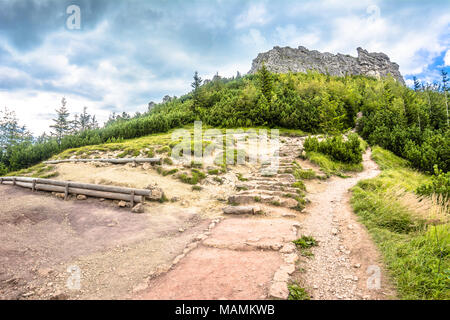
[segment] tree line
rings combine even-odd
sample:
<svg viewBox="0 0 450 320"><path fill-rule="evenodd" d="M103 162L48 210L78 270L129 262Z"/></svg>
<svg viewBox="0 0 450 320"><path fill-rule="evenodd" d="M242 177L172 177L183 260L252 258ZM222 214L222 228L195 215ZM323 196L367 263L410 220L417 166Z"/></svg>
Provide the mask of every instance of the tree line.
<svg viewBox="0 0 450 320"><path fill-rule="evenodd" d="M444 71L442 84L422 84L418 82L414 89L403 86L391 78L378 79L364 76L353 76L339 77L321 74L316 72L300 73L272 74L263 66L257 74L224 78L216 74L213 79L204 81L195 72L191 92L179 97L166 97L162 103L149 103L149 111L132 117L125 113L120 115L113 114L103 127L89 125L93 121L81 121L81 116L76 130L67 125L68 118L62 104L53 125L55 135L42 139L20 141L2 151L0 162L5 170L17 170L40 162L65 149L132 138L165 131L200 120L206 124L217 127L246 127L259 126L293 128L312 133L336 134L356 127L361 136L373 145L377 144L409 160L414 167L431 173L435 164L446 172L450 165L450 157L447 92L447 76ZM357 113L362 111L362 118L357 120Z"/></svg>

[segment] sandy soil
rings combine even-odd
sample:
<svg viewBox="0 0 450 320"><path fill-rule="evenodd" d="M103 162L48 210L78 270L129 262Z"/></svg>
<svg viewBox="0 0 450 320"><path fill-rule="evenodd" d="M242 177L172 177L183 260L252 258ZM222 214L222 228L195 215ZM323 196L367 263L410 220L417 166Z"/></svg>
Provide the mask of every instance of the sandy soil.
<svg viewBox="0 0 450 320"><path fill-rule="evenodd" d="M133 287L152 272L170 262L208 223L193 209L168 208L164 210L150 210L149 214L131 214L129 209L119 209L96 200L79 201L73 200L67 201L59 200L47 193L32 193L28 190L2 185L0 189L0 197L2 206L0 218L0 298L5 299L46 299L62 296L74 299L122 298L132 292ZM68 266L77 265L81 270L81 290L72 291L67 289L66 282L70 275L67 271ZM180 232L180 227L186 231Z"/></svg>
<svg viewBox="0 0 450 320"><path fill-rule="evenodd" d="M370 158L372 152L368 151L364 156L364 171L345 179L334 177L324 182L308 184L310 204L307 208L307 216L302 225L301 233L305 235L311 235L319 242L319 246L313 249L314 257L302 259L300 265L304 272L296 274L296 278L308 289L314 299L389 299L395 297L395 291L392 287L384 269L380 254L364 226L359 223L349 204L350 196L349 190L360 180L376 177L380 172L377 166ZM380 272L380 288L376 287L375 273L378 267Z"/></svg>

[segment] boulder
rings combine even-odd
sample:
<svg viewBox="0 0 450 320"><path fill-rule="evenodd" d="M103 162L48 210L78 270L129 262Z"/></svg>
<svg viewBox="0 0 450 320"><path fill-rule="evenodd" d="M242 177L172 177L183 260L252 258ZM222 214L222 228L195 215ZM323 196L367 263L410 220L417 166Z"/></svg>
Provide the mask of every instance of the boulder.
<svg viewBox="0 0 450 320"><path fill-rule="evenodd" d="M87 196L83 195L77 195L77 200L87 200Z"/></svg>
<svg viewBox="0 0 450 320"><path fill-rule="evenodd" d="M237 215L250 214L256 214L261 212L261 209L257 206L230 206L223 208L224 215L225 214L233 214Z"/></svg>
<svg viewBox="0 0 450 320"><path fill-rule="evenodd" d="M120 201L118 202L118 206L122 208L127 206L127 202L126 202L122 200L123 201Z"/></svg>
<svg viewBox="0 0 450 320"><path fill-rule="evenodd" d="M136 205L132 208L132 212L135 213L144 213L144 207L142 203L140 203Z"/></svg>

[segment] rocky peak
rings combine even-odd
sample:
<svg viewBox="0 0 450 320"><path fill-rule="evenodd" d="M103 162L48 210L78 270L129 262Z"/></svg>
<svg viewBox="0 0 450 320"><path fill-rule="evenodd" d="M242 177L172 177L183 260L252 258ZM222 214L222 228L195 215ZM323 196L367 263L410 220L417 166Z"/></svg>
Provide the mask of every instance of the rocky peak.
<svg viewBox="0 0 450 320"><path fill-rule="evenodd" d="M399 70L399 65L390 61L389 57L383 53L371 53L361 48L357 48L358 57L341 54L324 53L314 50L309 50L302 46L295 48L276 46L267 52L258 54L257 58L253 60L252 67L249 73L254 74L261 68L263 63L272 72L278 73L297 72L306 72L309 70L315 70L321 73L337 76L354 75L365 75L380 78L390 75L404 85L404 80Z"/></svg>

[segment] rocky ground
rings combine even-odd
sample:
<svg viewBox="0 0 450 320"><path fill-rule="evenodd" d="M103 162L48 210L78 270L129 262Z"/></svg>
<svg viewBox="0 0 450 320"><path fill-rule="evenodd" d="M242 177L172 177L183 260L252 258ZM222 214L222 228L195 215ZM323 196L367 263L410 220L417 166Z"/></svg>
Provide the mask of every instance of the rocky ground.
<svg viewBox="0 0 450 320"><path fill-rule="evenodd" d="M283 136L278 167L273 167L270 161L257 165L230 166L228 172L220 177L223 183L217 184L209 177L202 181L202 191L193 191L191 187L169 176L161 176L151 168L128 166L112 166L98 167L92 164L62 164L57 166L58 179L111 184L142 188L156 182L170 201L164 203L152 202L145 205L142 214L132 214L129 208L118 208L117 203L95 199L62 201L49 194L31 192L10 186L0 186L2 213L0 220L0 296L5 299L107 299L122 298L145 299L286 299L289 293L287 284L296 283L305 288L313 299L387 299L395 296L383 269L378 252L364 227L359 224L349 206L349 189L360 180L378 175L378 170L368 151L364 157L364 171L346 179L334 177L327 179L314 164L299 159L303 138ZM304 235L312 236L319 242L310 255L305 255L291 242ZM292 171L299 167L313 170L315 178L306 181L307 193L298 185ZM69 290L66 284L72 274L67 269L74 265L81 271L81 286L79 290ZM367 285L373 275L373 266L380 266L381 284L380 289L370 289Z"/></svg>

